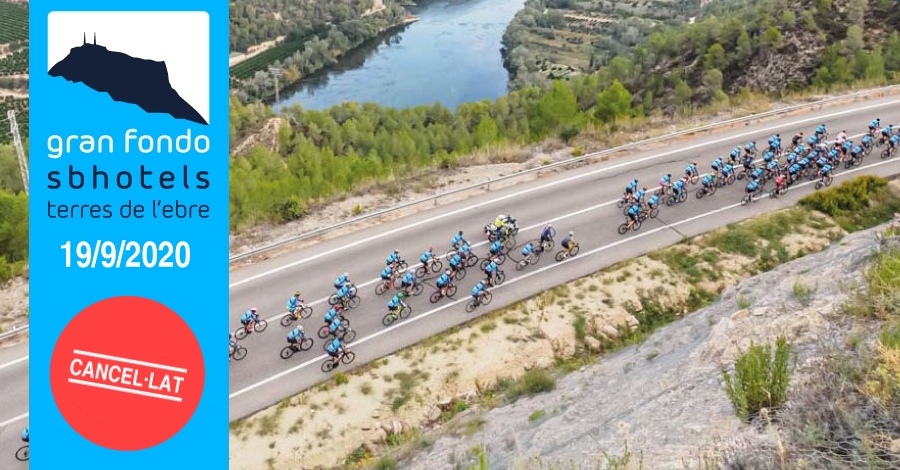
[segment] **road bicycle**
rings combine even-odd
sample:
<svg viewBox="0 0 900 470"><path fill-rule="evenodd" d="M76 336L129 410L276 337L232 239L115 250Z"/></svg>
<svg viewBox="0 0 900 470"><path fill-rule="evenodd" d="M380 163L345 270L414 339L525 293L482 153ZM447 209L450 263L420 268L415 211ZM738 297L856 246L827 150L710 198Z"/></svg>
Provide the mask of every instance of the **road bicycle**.
<svg viewBox="0 0 900 470"><path fill-rule="evenodd" d="M410 307L404 303L402 303L399 312L395 313L393 312L389 312L385 314L382 320L383 326L389 326L395 321L399 318L407 318L411 313L411 307Z"/></svg>
<svg viewBox="0 0 900 470"><path fill-rule="evenodd" d="M356 295L352 295L348 298L338 299L336 295L332 294L328 301L331 306L335 305L340 304L343 309L347 310L355 308L359 306L361 302L360 298Z"/></svg>
<svg viewBox="0 0 900 470"><path fill-rule="evenodd" d="M382 279L376 284L375 291L376 295L382 295L388 290L395 289L399 281L396 274L389 279Z"/></svg>
<svg viewBox="0 0 900 470"><path fill-rule="evenodd" d="M290 326L293 322L308 318L312 315L313 311L312 307L304 305L296 307L293 312L291 312L281 317L280 324L285 327Z"/></svg>
<svg viewBox="0 0 900 470"><path fill-rule="evenodd" d="M482 291L477 298L471 299L467 304L465 308L468 313L472 312L477 308L482 305L489 305L492 299L492 294L488 291Z"/></svg>
<svg viewBox="0 0 900 470"><path fill-rule="evenodd" d="M564 248L556 253L555 258L556 262L560 262L570 257L577 255L580 249L580 245L576 244L569 249Z"/></svg>
<svg viewBox="0 0 900 470"><path fill-rule="evenodd" d="M882 159L886 159L892 156L896 151L896 147L890 146L888 146L883 152L882 150L881 157Z"/></svg>
<svg viewBox="0 0 900 470"><path fill-rule="evenodd" d="M465 278L467 274L467 271L464 265L459 265L455 270L451 268L452 279L458 281L459 281Z"/></svg>
<svg viewBox="0 0 900 470"><path fill-rule="evenodd" d="M852 155L847 159L844 164L845 169L848 169L852 167L857 165L861 165L863 160L863 155L858 155L854 156Z"/></svg>
<svg viewBox="0 0 900 470"><path fill-rule="evenodd" d="M763 187L761 187L752 193L745 194L741 201L741 205L744 206L759 199Z"/></svg>
<svg viewBox="0 0 900 470"><path fill-rule="evenodd" d="M234 360L239 361L246 357L247 353L247 349L240 345L235 348L229 348L231 349L230 353L229 358Z"/></svg>
<svg viewBox="0 0 900 470"><path fill-rule="evenodd" d="M26 444L18 449L15 454L16 459L20 461L28 461L29 459L29 445Z"/></svg>
<svg viewBox="0 0 900 470"><path fill-rule="evenodd" d="M735 174L732 172L726 177L719 175L716 180L716 186L721 187L728 185L732 185L736 180Z"/></svg>
<svg viewBox="0 0 900 470"><path fill-rule="evenodd" d="M302 340L296 343L287 345L281 350L280 357L286 360L293 356L293 354L298 352L310 350L314 343L313 339L305 336Z"/></svg>
<svg viewBox="0 0 900 470"><path fill-rule="evenodd" d="M317 332L317 336L321 339L325 339L327 337L331 334L330 327L330 323L319 328ZM349 320L345 318L341 318L341 328L345 330L349 330L350 326Z"/></svg>
<svg viewBox="0 0 900 470"><path fill-rule="evenodd" d="M486 258L481 261L480 266L482 270L486 268L492 260L497 263L495 264L502 265L506 259L506 255L501 252L494 255L490 255Z"/></svg>
<svg viewBox="0 0 900 470"><path fill-rule="evenodd" d="M339 363L350 364L355 358L355 353L351 351L342 351L340 356ZM327 373L335 369L337 366L331 358L327 358L322 364L321 368L322 372Z"/></svg>
<svg viewBox="0 0 900 470"><path fill-rule="evenodd" d="M339 298L338 300L337 293L332 293L329 297L328 301L329 305L335 305L341 302ZM349 286L349 295L351 298L358 297L358 288L354 285Z"/></svg>
<svg viewBox="0 0 900 470"><path fill-rule="evenodd" d="M717 189L715 184L708 186L703 186L698 189L695 194L697 199L701 199L706 195L713 195Z"/></svg>
<svg viewBox="0 0 900 470"><path fill-rule="evenodd" d="M355 340L357 333L349 327L343 327L339 330L337 335L332 335L335 337L340 336L343 343L348 344ZM327 339L323 343L323 351L327 351L327 347L332 342Z"/></svg>
<svg viewBox="0 0 900 470"><path fill-rule="evenodd" d="M257 317L252 320L251 319L252 327L241 327L236 330L234 334L237 340L241 340L247 337L250 333L254 331L258 333L261 333L266 330L268 324L266 320Z"/></svg>
<svg viewBox="0 0 900 470"><path fill-rule="evenodd" d="M487 278L488 285L491 287L499 286L505 281L506 277L505 273L501 270L497 269L497 270L490 274Z"/></svg>
<svg viewBox="0 0 900 470"><path fill-rule="evenodd" d="M417 268L414 275L418 278L422 278L426 276L429 272L434 273L440 272L443 268L443 262L439 259L435 257L431 257L424 265Z"/></svg>
<svg viewBox="0 0 900 470"><path fill-rule="evenodd" d="M532 251L531 253L516 264L516 269L521 270L530 265L534 265L538 263L540 259L540 253L536 251Z"/></svg>
<svg viewBox="0 0 900 470"><path fill-rule="evenodd" d="M638 231L641 227L642 223L640 219L635 220L630 218L625 222L618 226L618 234L622 235L626 234L629 230Z"/></svg>
<svg viewBox="0 0 900 470"><path fill-rule="evenodd" d="M832 175L825 175L827 176L823 176L820 180L815 183L815 189L817 190L822 188L823 187L827 187L831 186L832 183L834 178Z"/></svg>
<svg viewBox="0 0 900 470"><path fill-rule="evenodd" d="M672 206L677 203L683 203L687 198L687 192L686 188L682 188L681 192L677 195L673 194L666 198L666 206Z"/></svg>
<svg viewBox="0 0 900 470"><path fill-rule="evenodd" d="M412 285L404 288L401 284L406 296L419 296L424 290L424 286L421 282L414 281Z"/></svg>
<svg viewBox="0 0 900 470"><path fill-rule="evenodd" d="M452 298L456 294L457 290L457 285L450 284L443 289L439 288L434 292L432 294L429 299L431 303L436 303L446 296L447 297ZM446 294L443 292L446 291Z"/></svg>
<svg viewBox="0 0 900 470"><path fill-rule="evenodd" d="M788 189L788 184L784 184L780 186L780 187L776 185L776 187L771 190L769 194L771 198L776 198L787 193Z"/></svg>

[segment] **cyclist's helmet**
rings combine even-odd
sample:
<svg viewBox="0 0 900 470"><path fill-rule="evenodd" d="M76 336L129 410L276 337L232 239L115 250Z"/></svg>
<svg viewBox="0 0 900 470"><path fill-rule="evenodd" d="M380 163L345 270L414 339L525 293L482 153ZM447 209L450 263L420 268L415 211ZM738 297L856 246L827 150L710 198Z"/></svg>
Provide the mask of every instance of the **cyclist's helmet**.
<svg viewBox="0 0 900 470"><path fill-rule="evenodd" d="M339 312L343 309L342 308L341 304L336 304L332 306L334 307L335 312Z"/></svg>
<svg viewBox="0 0 900 470"><path fill-rule="evenodd" d="M396 249L392 252L395 254L399 254L399 250L397 249Z"/></svg>
<svg viewBox="0 0 900 470"><path fill-rule="evenodd" d="M643 187L642 189L643 191L647 191L648 189L647 187Z"/></svg>
<svg viewBox="0 0 900 470"><path fill-rule="evenodd" d="M695 166L699 164L698 163L697 161L691 161L690 163Z"/></svg>
<svg viewBox="0 0 900 470"><path fill-rule="evenodd" d="M250 312L255 313L257 312L257 308L253 307L254 308L250 308Z"/></svg>
<svg viewBox="0 0 900 470"><path fill-rule="evenodd" d="M452 274L450 269L446 269L444 273L445 274L448 276L452 276L450 275Z"/></svg>
<svg viewBox="0 0 900 470"><path fill-rule="evenodd" d="M433 247L429 247L428 252L433 252L434 248Z"/></svg>
<svg viewBox="0 0 900 470"><path fill-rule="evenodd" d="M302 333L304 330L303 331L303 326L298 324L296 328L297 329Z"/></svg>
<svg viewBox="0 0 900 470"><path fill-rule="evenodd" d="M345 273L342 273L342 276L349 279L349 276L347 272L343 272Z"/></svg>
<svg viewBox="0 0 900 470"><path fill-rule="evenodd" d="M301 296L301 292L299 290L294 293L295 298L296 297L300 297Z"/></svg>
<svg viewBox="0 0 900 470"><path fill-rule="evenodd" d="M458 233L458 235L462 236L463 235L463 231L461 230L459 230Z"/></svg>
<svg viewBox="0 0 900 470"><path fill-rule="evenodd" d="M574 231L571 231L568 233L569 237L573 237L574 235Z"/></svg>

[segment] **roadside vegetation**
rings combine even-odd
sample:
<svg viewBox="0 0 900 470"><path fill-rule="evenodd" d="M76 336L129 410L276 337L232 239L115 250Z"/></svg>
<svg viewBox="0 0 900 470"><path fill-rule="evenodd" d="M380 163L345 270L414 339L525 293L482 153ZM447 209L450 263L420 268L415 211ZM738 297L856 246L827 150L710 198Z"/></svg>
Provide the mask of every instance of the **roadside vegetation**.
<svg viewBox="0 0 900 470"><path fill-rule="evenodd" d="M15 3L0 1L0 77L6 77L12 75L28 74L28 13L27 4Z"/></svg>
<svg viewBox="0 0 900 470"><path fill-rule="evenodd" d="M334 466L334 453L344 453L343 468L396 468L397 462L435 442L436 433L469 436L485 426L483 411L556 389L557 379L624 347L643 342L653 331L714 302L723 289L741 279L822 249L840 240L846 232L828 215L799 206L751 219L609 267L597 273L548 290L354 370L343 373L272 408L232 424L231 448L234 468L243 469L269 458L269 468L281 468L277 455L300 456L306 465ZM768 352L765 344L747 350L732 384L740 391L736 406L757 426L771 407L771 418L784 403L797 399L789 379L790 344L777 342ZM866 299L897 295L899 262L875 261L867 275ZM879 196L882 180L877 184L857 184L874 189L859 195L876 205L900 203L898 188ZM601 468L639 468L639 458L627 449L623 455L607 456L604 464L630 462L628 466L610 466ZM815 291L798 278L793 289L799 305L807 305ZM552 409L534 409L528 417L528 423L538 423L560 411ZM736 309L751 309L754 299L737 297ZM854 315L876 318L879 310L873 306ZM835 198L845 189L836 187L819 192ZM880 210L882 216L872 224L887 222L892 215ZM250 458L250 449L266 448L270 449ZM334 408L336 412L309 413L325 407ZM652 351L644 359L654 361ZM471 458L479 459L475 448ZM862 297L852 305L862 305Z"/></svg>

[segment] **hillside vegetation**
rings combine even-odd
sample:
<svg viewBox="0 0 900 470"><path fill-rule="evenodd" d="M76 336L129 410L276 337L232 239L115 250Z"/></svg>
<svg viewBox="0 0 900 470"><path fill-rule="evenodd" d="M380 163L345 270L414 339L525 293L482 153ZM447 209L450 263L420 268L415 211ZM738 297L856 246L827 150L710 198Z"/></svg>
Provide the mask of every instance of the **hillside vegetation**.
<svg viewBox="0 0 900 470"><path fill-rule="evenodd" d="M241 99L264 98L274 95L274 83L272 73L268 72L269 67L280 67L279 86L285 86L319 70L336 64L339 57L396 24L406 15L406 11L396 0L385 0L380 11L373 11L374 0L346 0L328 1L304 0L289 2L282 0L243 0L231 4L230 46L232 51L244 52L261 43L285 37L279 44L231 67L232 85Z"/></svg>
<svg viewBox="0 0 900 470"><path fill-rule="evenodd" d="M617 55L600 69L599 79L604 87L618 79L635 97L634 104L641 104L644 109L666 108L670 112L713 101L726 102L728 96L738 93L745 87L751 91L774 92L803 89L813 85L823 89L861 79L875 83L894 77L900 66L900 8L895 0L767 0L750 2L743 0L718 0L707 5L695 23L677 26L662 26L637 43L629 55ZM514 53L515 48L528 48L527 44L521 45L521 17L508 32L507 39L514 47L510 54L510 66L516 75L542 73L542 63L562 61L562 56L536 57ZM535 80L525 78L515 80L513 84L527 84ZM554 10L549 10L544 16L552 15Z"/></svg>

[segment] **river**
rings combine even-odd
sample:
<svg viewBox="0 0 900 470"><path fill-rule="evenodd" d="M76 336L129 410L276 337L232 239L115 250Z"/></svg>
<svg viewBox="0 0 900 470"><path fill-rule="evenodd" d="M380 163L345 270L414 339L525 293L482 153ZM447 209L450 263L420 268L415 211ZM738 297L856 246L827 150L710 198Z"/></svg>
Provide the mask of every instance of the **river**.
<svg viewBox="0 0 900 470"><path fill-rule="evenodd" d="M517 11L523 7L525 0L434 0L411 10L420 20L369 42L346 55L337 67L317 73L281 91L282 98L274 109L299 104L306 109L323 109L344 101L371 102L393 107L405 107L438 102L454 110L461 103L497 98L507 93L508 74L502 65L500 50L503 32Z"/></svg>

